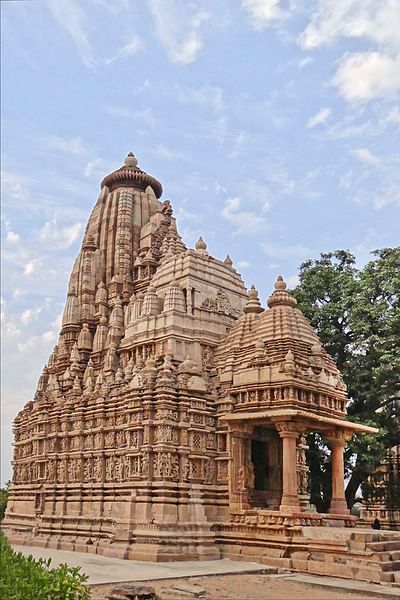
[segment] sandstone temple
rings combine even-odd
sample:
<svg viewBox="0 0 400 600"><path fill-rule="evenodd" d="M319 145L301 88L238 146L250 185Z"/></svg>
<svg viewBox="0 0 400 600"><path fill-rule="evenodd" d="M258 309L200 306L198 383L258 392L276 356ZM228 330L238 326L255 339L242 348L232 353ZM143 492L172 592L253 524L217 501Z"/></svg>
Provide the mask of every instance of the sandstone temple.
<svg viewBox="0 0 400 600"><path fill-rule="evenodd" d="M133 153L128 155L123 166L105 177L85 231L82 246L72 270L59 339L39 379L35 396L15 418L14 477L3 528L10 539L22 543L91 552L131 559L160 561L241 556L299 569L312 562L310 556L322 543L315 531L341 531L355 523L345 503L343 450L351 435L373 430L346 420L346 388L336 367L279 275L264 308L254 287L247 290L229 255L223 261L210 256L201 237L193 249L187 248L179 235L170 201L163 200L161 182L141 170ZM307 492L306 433L319 432L330 446L332 465L332 502L327 515L311 511ZM347 568L344 554L361 541L346 529L346 539L337 536L330 552L343 558L331 564Z"/></svg>

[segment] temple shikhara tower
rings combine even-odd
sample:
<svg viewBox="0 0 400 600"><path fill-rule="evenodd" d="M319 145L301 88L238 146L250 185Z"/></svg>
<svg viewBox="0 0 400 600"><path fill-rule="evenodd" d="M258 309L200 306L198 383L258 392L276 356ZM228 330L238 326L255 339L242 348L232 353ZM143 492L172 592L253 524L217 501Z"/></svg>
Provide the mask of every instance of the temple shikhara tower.
<svg viewBox="0 0 400 600"><path fill-rule="evenodd" d="M346 390L341 375L279 275L264 307L254 287L247 291L229 256L222 260L210 256L201 237L193 249L187 248L179 235L170 202L162 199L162 184L139 168L134 154L128 155L123 166L102 179L100 195L88 221L81 248L71 273L59 339L39 379L35 396L15 418L14 476L4 526L10 540L56 548L82 550L131 559L166 560L237 556L289 560L291 552L308 547L313 526L352 526L354 519L347 509L344 494L343 449L351 434L373 430L346 420ZM306 434L318 431L332 448L332 503L327 515L311 511L307 491Z"/></svg>

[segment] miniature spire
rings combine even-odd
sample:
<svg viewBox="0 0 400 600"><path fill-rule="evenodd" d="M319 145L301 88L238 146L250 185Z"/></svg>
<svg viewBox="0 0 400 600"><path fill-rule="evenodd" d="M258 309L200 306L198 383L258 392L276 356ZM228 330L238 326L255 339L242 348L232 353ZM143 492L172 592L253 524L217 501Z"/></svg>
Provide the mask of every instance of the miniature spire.
<svg viewBox="0 0 400 600"><path fill-rule="evenodd" d="M67 300L62 319L62 326L70 324L76 324L79 319L79 310L78 301L75 289L72 285L69 291L67 296Z"/></svg>
<svg viewBox="0 0 400 600"><path fill-rule="evenodd" d="M175 280L172 280L166 292L164 302L163 312L170 310L175 310L185 312L185 300L184 296L183 291Z"/></svg>
<svg viewBox="0 0 400 600"><path fill-rule="evenodd" d="M103 315L100 319L99 323L96 330L93 343L93 352L97 352L102 350L105 346L108 334L107 317Z"/></svg>
<svg viewBox="0 0 400 600"><path fill-rule="evenodd" d="M90 352L93 346L93 340L92 335L89 328L88 323L83 323L82 328L79 334L77 342L77 346L79 350Z"/></svg>
<svg viewBox="0 0 400 600"><path fill-rule="evenodd" d="M276 306L288 306L294 308L297 304L297 300L286 291L287 285L280 274L274 284L275 290L269 298L268 297L267 303L270 309Z"/></svg>
<svg viewBox="0 0 400 600"><path fill-rule="evenodd" d="M98 285L95 297L95 301L96 309L99 313L104 314L106 313L108 304L108 297L104 282L100 281Z"/></svg>
<svg viewBox="0 0 400 600"><path fill-rule="evenodd" d="M141 316L147 316L156 315L160 313L159 299L155 291L155 287L149 286L146 294L144 298L142 307L141 312Z"/></svg>
<svg viewBox="0 0 400 600"><path fill-rule="evenodd" d="M258 296L258 292L253 284L248 292L248 300L242 311L246 314L258 314L264 311L262 307Z"/></svg>
<svg viewBox="0 0 400 600"><path fill-rule="evenodd" d="M229 254L227 254L226 258L224 260L224 264L231 268L232 268L233 264L233 262Z"/></svg>
<svg viewBox="0 0 400 600"><path fill-rule="evenodd" d="M285 356L284 363L284 371L291 374L294 373L296 368L295 365L294 355L291 349L289 349Z"/></svg>

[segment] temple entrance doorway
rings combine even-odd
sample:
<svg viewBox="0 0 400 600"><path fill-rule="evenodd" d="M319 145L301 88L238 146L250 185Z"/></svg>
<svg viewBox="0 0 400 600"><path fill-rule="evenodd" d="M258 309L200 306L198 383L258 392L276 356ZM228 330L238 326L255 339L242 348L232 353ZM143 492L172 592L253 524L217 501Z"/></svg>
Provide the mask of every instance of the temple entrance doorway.
<svg viewBox="0 0 400 600"><path fill-rule="evenodd" d="M264 491L267 489L268 467L268 453L267 442L257 439L252 439L251 444L251 457L253 465L254 475L254 489L258 491Z"/></svg>
<svg viewBox="0 0 400 600"><path fill-rule="evenodd" d="M275 430L266 426L256 426L253 432L251 443L251 458L253 473L253 479L254 483L249 495L250 506L257 508L269 508L275 510L279 507L281 492L281 446L279 438Z"/></svg>

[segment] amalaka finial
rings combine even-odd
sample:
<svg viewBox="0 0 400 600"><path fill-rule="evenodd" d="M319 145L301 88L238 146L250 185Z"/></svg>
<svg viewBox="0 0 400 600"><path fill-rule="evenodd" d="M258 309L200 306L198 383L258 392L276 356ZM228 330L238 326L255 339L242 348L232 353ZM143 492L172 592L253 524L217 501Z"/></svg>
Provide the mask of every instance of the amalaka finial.
<svg viewBox="0 0 400 600"><path fill-rule="evenodd" d="M284 281L282 276L280 275L279 275L274 285L274 288L277 290L286 290L287 286L286 282Z"/></svg>
<svg viewBox="0 0 400 600"><path fill-rule="evenodd" d="M209 256L208 255L207 249L207 245L206 243L201 236L200 236L198 240L195 245L195 249L197 253L205 257Z"/></svg>
<svg viewBox="0 0 400 600"><path fill-rule="evenodd" d="M295 307L297 304L297 300L286 291L287 285L282 276L279 275L274 285L275 290L269 298L267 302L269 307L271 308L275 306L286 306Z"/></svg>
<svg viewBox="0 0 400 600"><path fill-rule="evenodd" d="M200 236L195 245L195 249L198 250L207 250L207 245L206 243L201 236Z"/></svg>
<svg viewBox="0 0 400 600"><path fill-rule="evenodd" d="M248 300L246 304L243 309L244 314L258 314L264 311L263 307L262 307L259 299L258 292L253 284L248 291Z"/></svg>
<svg viewBox="0 0 400 600"><path fill-rule="evenodd" d="M137 168L138 162L138 160L135 155L131 152L130 151L124 161L125 167L130 169L133 168Z"/></svg>

